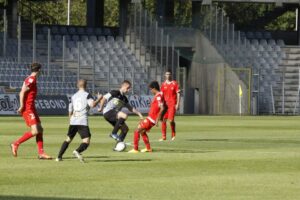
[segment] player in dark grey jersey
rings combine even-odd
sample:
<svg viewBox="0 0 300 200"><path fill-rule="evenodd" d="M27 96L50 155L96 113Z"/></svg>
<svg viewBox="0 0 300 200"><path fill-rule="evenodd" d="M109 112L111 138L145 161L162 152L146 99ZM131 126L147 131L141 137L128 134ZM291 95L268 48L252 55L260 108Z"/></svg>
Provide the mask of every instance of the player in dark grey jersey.
<svg viewBox="0 0 300 200"><path fill-rule="evenodd" d="M88 148L90 141L91 134L89 129L88 122L88 115L89 109L95 107L101 100L103 98L102 95L98 94L97 98L94 102L93 96L86 92L87 80L80 79L77 83L78 91L72 96L71 101L69 105L69 110L70 124L66 140L64 141L62 145L56 161L62 161L62 157L64 153L68 147L70 143L75 136L77 132L81 135L82 142L77 149L73 151L74 156L75 156L82 162L84 162L83 158L81 154L84 151Z"/></svg>
<svg viewBox="0 0 300 200"><path fill-rule="evenodd" d="M103 111L104 118L114 127L110 136L111 137L117 141L124 141L125 138L129 129L125 122L127 118L127 114L123 112L122 113L122 108L126 108L131 112L135 113L136 114L141 118L139 119L143 119L143 117L141 113L130 105L128 100L126 96L125 95L127 94L131 87L131 83L126 80L121 84L121 88L118 90L113 90L102 97L105 97L101 100L100 105L99 112ZM120 128L121 130L121 134L119 135L117 134ZM103 108L104 105L107 100L107 103L104 109Z"/></svg>

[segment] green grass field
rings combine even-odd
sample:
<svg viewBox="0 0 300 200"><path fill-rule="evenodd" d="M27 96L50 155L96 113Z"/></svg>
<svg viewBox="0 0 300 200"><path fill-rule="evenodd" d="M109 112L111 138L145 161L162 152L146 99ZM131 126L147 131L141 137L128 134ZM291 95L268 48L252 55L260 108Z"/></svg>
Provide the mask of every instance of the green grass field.
<svg viewBox="0 0 300 200"><path fill-rule="evenodd" d="M237 200L244 199L281 200L300 199L300 117L243 117L221 116L182 116L177 118L177 136L176 141L157 142L160 136L159 129L155 127L149 135L154 152L149 154L129 154L125 152L117 153L112 151L114 142L107 136L111 128L101 117L90 117L90 125L92 134L92 144L84 154L86 163L82 164L76 159L72 157L72 152L79 144L81 139L77 136L67 151L63 162L47 161L38 160L35 140L31 140L19 147L19 158L13 158L8 145L26 130L22 117L0 117L0 199L28 199L59 199L63 200L74 199L97 199L120 200L132 199L139 200L177 200L222 199ZM47 153L55 157L66 134L68 123L68 117L41 117L45 131L45 149ZM131 142L133 138L133 131L137 124L137 117L130 117L128 123L131 130L127 137L126 142Z"/></svg>

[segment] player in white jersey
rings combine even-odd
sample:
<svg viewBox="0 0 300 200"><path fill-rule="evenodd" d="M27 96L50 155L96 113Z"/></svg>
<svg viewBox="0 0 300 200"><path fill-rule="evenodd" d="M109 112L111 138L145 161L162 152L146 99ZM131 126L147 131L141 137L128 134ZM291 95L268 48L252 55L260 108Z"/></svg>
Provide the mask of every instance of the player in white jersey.
<svg viewBox="0 0 300 200"><path fill-rule="evenodd" d="M94 101L93 97L86 91L87 81L83 79L79 79L77 83L78 91L72 96L71 101L69 105L69 110L70 124L66 140L64 141L62 145L56 161L62 161L62 157L72 140L75 136L77 132L81 135L82 142L77 149L73 151L74 156L78 158L82 162L84 162L83 158L81 154L84 151L88 148L90 141L91 134L89 129L88 122L88 115L89 109L94 107L102 100L102 95L98 94L97 98L98 99Z"/></svg>

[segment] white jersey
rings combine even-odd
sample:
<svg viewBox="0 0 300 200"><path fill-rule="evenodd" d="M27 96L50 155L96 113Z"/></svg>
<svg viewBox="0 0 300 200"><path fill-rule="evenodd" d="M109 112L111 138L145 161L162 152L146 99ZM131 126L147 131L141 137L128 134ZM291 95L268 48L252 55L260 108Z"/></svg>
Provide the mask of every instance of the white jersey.
<svg viewBox="0 0 300 200"><path fill-rule="evenodd" d="M82 90L79 90L78 92L74 94L71 98L71 102L69 105L69 112L71 112L73 113L70 119L70 125L79 125L88 126L88 113L91 106L92 108L93 101L94 101L92 96L87 92Z"/></svg>

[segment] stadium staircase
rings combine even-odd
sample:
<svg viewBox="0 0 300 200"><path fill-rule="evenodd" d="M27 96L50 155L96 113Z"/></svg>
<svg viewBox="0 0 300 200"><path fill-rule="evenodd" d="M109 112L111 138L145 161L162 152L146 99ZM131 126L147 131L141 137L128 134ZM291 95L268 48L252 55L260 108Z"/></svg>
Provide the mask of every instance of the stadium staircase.
<svg viewBox="0 0 300 200"><path fill-rule="evenodd" d="M153 59L154 55L148 50L147 50L146 46L141 42L141 38L135 33L133 29L128 28L125 41L126 43L129 47L136 57L140 59L142 65L144 65L148 72L149 79L152 80L161 80L160 74L156 74L155 70L156 66L161 66L158 62L157 64L154 58Z"/></svg>
<svg viewBox="0 0 300 200"><path fill-rule="evenodd" d="M299 99L298 92L298 88L300 84L300 46L286 46L282 48L286 55L286 56L280 66L281 70L279 72L283 74L284 80L278 86L278 88L274 91L275 103L276 112L279 114L296 114L298 111L298 109L294 109L299 106L296 104Z"/></svg>

